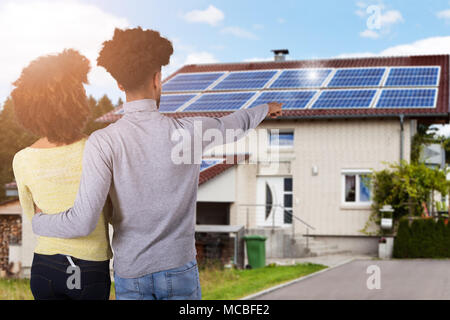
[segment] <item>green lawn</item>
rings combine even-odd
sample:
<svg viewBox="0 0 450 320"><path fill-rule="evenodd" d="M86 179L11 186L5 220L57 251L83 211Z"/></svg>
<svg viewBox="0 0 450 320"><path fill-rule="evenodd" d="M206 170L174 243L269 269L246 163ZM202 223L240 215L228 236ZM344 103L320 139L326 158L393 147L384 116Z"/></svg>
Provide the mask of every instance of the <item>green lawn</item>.
<svg viewBox="0 0 450 320"><path fill-rule="evenodd" d="M200 280L202 288L202 295L204 300L231 300L238 299L267 288L322 270L325 266L313 264L299 264L291 266L268 266L264 268L252 270L223 269L215 268L202 268L200 271ZM0 279L0 300L29 300L33 299L32 295L29 288L29 280L12 280ZM114 288L112 288L111 299L114 299Z"/></svg>
<svg viewBox="0 0 450 320"><path fill-rule="evenodd" d="M327 267L321 265L311 264L299 264L291 266L268 266L264 268L251 270L246 270L230 269L226 270L212 269L205 269L200 271L200 279L202 287L202 298L205 300L235 300L282 283L322 270Z"/></svg>

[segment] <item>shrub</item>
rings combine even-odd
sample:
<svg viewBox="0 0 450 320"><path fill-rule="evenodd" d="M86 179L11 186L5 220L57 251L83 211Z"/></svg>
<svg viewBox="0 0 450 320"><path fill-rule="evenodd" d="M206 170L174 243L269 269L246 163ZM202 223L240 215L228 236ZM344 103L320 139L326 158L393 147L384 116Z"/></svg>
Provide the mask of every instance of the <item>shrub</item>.
<svg viewBox="0 0 450 320"><path fill-rule="evenodd" d="M450 224L445 225L443 220L436 221L433 219L421 219L415 220L410 224L408 220L405 219L400 221L399 227L394 244L394 258L450 258Z"/></svg>

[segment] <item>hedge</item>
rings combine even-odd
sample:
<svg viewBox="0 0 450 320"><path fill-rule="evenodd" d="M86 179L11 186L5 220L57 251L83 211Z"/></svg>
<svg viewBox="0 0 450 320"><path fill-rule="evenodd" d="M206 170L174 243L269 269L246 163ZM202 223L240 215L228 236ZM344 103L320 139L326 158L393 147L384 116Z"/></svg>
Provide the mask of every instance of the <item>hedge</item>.
<svg viewBox="0 0 450 320"><path fill-rule="evenodd" d="M450 224L445 225L444 221L441 218L437 223L432 219L422 219L418 220L414 220L411 224L408 220L402 220L400 223L397 236L394 242L394 258L408 258L412 259L417 258L450 258Z"/></svg>

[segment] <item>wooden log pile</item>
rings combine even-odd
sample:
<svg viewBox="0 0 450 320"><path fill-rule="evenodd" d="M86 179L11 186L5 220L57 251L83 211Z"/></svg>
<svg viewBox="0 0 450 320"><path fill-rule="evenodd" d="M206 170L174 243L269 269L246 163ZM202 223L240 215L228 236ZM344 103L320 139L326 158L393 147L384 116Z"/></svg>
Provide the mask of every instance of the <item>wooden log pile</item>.
<svg viewBox="0 0 450 320"><path fill-rule="evenodd" d="M0 274L5 274L9 270L10 264L8 260L9 252L9 244L21 244L22 238L22 226L21 217L18 215L0 215Z"/></svg>

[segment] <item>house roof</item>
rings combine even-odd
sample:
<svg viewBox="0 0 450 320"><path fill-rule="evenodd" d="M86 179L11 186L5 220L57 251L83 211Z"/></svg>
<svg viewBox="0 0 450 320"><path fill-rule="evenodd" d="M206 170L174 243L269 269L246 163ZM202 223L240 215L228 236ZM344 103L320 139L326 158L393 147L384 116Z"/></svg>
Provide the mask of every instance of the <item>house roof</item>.
<svg viewBox="0 0 450 320"><path fill-rule="evenodd" d="M395 67L418 66L441 66L441 73L439 87L439 91L436 108L432 109L405 108L389 109L320 109L284 110L282 119L287 119L345 118L390 117L398 117L403 114L405 117L422 119L427 118L429 122L440 123L448 123L450 110L449 97L449 55L429 55L427 56L386 57L318 60L267 62L233 63L186 65L170 76L164 82L168 81L177 75L183 73L217 72L224 71L243 71L273 69L326 68L350 68L373 67ZM229 112L181 112L177 113L167 113L166 115L177 118L184 117L204 116L211 117L220 117L229 114ZM114 114L119 110L115 110L99 118L97 121L110 123L119 120L122 115Z"/></svg>
<svg viewBox="0 0 450 320"><path fill-rule="evenodd" d="M222 163L218 164L217 164L205 170L200 172L199 182L199 186L213 179L239 163L248 159L249 157L250 156L246 155L242 157L240 156L234 156L234 159L230 159L233 161L226 161Z"/></svg>

